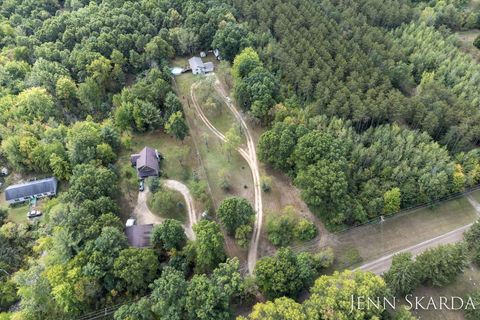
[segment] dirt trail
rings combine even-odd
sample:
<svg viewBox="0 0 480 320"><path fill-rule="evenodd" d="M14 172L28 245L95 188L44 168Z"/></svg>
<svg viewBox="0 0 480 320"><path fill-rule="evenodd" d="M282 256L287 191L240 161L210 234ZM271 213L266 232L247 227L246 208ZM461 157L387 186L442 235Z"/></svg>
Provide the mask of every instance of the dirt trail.
<svg viewBox="0 0 480 320"><path fill-rule="evenodd" d="M145 184L145 190L138 193L137 203L133 211L133 213L136 218L139 225L148 224L160 224L165 220L159 216L152 213L148 207L147 202L148 195L151 192Z"/></svg>
<svg viewBox="0 0 480 320"><path fill-rule="evenodd" d="M248 269L250 273L252 273L256 263L258 254L258 246L260 238L260 232L263 220L263 208L259 168L256 153L255 144L247 125L236 108L228 99L225 91L217 79L215 87L228 107L232 112L240 123L242 127L247 140L247 150L240 147L237 150L247 162L251 170L253 179L255 200L255 205L256 217L248 254ZM219 138L223 141L226 141L225 136L216 128L212 124L203 112L199 105L194 92L197 84L193 84L190 91L192 101L197 113L206 126Z"/></svg>
<svg viewBox="0 0 480 320"><path fill-rule="evenodd" d="M249 128L241 115L229 98L219 79L217 77L216 80L215 87L224 100L226 104L235 116L235 117L242 127L247 140L247 146L250 158L250 165L254 182L255 200L255 205L256 217L248 254L248 268L250 273L252 273L256 263L258 255L258 249L263 219L263 206L259 167L257 157L256 146Z"/></svg>
<svg viewBox="0 0 480 320"><path fill-rule="evenodd" d="M163 182L164 186L170 189L175 190L181 193L184 197L187 209L188 215L188 220L184 227L187 237L191 240L195 240L195 235L192 229L193 225L197 223L197 213L195 212L193 199L187 186L180 182L175 180L164 180Z"/></svg>
<svg viewBox="0 0 480 320"><path fill-rule="evenodd" d="M194 208L194 202L187 186L180 182L175 180L163 180L163 186L181 193L185 200L188 217L188 221L182 225L189 240L195 240L195 235L192 228L197 222L197 214ZM147 204L147 199L150 191L145 184L145 190L138 193L137 204L134 209L133 213L136 218L139 225L148 224L161 224L165 219L151 212Z"/></svg>

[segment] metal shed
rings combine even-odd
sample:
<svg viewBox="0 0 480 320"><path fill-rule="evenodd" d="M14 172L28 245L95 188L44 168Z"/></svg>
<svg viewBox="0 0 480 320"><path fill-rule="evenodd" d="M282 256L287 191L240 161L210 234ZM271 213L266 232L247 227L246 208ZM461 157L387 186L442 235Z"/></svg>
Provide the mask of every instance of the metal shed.
<svg viewBox="0 0 480 320"><path fill-rule="evenodd" d="M33 197L40 198L44 197L53 196L57 194L57 188L58 182L56 178L52 177L49 178L32 181L20 184L12 185L5 189L5 196L6 200L9 204L22 202L30 200Z"/></svg>

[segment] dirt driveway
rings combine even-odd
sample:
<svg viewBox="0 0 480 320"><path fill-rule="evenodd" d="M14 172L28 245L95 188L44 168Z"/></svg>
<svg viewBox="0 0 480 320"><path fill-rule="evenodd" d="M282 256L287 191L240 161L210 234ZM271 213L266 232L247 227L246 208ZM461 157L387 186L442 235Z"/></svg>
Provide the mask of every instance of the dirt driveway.
<svg viewBox="0 0 480 320"><path fill-rule="evenodd" d="M180 182L175 180L165 180L162 184L166 187L181 193L185 200L188 217L187 222L183 225L186 235L190 240L194 240L195 236L193 231L192 226L197 223L197 218L198 216L194 208L194 203L187 186ZM148 197L151 193L147 185L145 185L145 190L138 193L137 203L133 211L133 213L137 220L137 224L161 224L165 219L151 212L152 211L148 208L147 201Z"/></svg>

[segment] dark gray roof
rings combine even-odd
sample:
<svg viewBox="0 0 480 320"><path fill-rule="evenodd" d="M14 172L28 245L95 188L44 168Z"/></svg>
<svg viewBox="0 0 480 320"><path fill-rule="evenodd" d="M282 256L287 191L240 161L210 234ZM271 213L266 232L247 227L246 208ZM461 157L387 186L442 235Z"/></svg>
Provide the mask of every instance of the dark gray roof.
<svg viewBox="0 0 480 320"><path fill-rule="evenodd" d="M149 147L145 147L139 154L139 156L136 160L136 165L137 171L140 177L158 176L159 172L159 160L157 154L155 150ZM132 158L133 158L137 155L133 155Z"/></svg>
<svg viewBox="0 0 480 320"><path fill-rule="evenodd" d="M9 186L5 190L5 197L7 201L10 200L38 195L42 193L52 192L56 195L58 182L55 177L48 178Z"/></svg>
<svg viewBox="0 0 480 320"><path fill-rule="evenodd" d="M128 241L131 246L141 248L150 246L150 241L151 233L153 228L153 224L148 224L144 225L135 225L126 227L125 231Z"/></svg>

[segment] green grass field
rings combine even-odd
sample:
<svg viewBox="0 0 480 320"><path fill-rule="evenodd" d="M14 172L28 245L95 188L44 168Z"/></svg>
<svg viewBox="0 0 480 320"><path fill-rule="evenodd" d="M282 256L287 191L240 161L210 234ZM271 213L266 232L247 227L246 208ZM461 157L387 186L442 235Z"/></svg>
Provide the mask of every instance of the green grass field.
<svg viewBox="0 0 480 320"><path fill-rule="evenodd" d="M13 207L6 207L8 211L8 220L18 224L26 223L30 220L27 218L27 214L29 210L29 205L27 204L22 204L24 205Z"/></svg>
<svg viewBox="0 0 480 320"><path fill-rule="evenodd" d="M389 254L443 234L473 222L477 219L477 214L472 206L465 197L454 200L442 204L432 209L427 208L415 210L410 213L396 216L388 219L382 223L355 228L337 235L331 241L330 245L333 246L338 255L338 259L342 261L345 252L350 252L355 248L358 250L359 256L354 262L358 263L375 259L384 255Z"/></svg>
<svg viewBox="0 0 480 320"><path fill-rule="evenodd" d="M253 201L253 185L251 173L247 163L236 151L226 155L223 149L223 142L211 132L197 115L192 104L190 97L190 88L193 83L202 79L202 76L192 75L190 72L176 77L176 82L178 94L182 101L191 132L192 137L195 141L198 149L209 185L211 189L215 208L221 200L230 195L235 195L245 197ZM226 115L225 116L209 118L213 125L218 127L220 131L227 130L235 123L232 113L228 115L227 111L221 113ZM226 192L220 186L221 178L219 173L223 172L227 175L231 188ZM176 63L181 66L181 61Z"/></svg>
<svg viewBox="0 0 480 320"><path fill-rule="evenodd" d="M187 218L185 201L181 193L174 191L169 191L172 193L173 197L172 201L176 204L173 210L165 211L160 210L153 205L152 204L152 194L150 194L147 203L150 210L155 214L163 218L168 219L174 219L179 221L185 223Z"/></svg>
<svg viewBox="0 0 480 320"><path fill-rule="evenodd" d="M475 266L471 265L462 274L458 276L454 282L441 288L423 286L419 288L414 292L414 296L425 296L432 297L438 302L440 296L450 297L454 296L465 297L479 289L480 283L480 271ZM454 320L459 320L464 319L463 312L461 311L437 310L418 310L413 314L420 319L429 320L443 319Z"/></svg>
<svg viewBox="0 0 480 320"><path fill-rule="evenodd" d="M478 202L480 202L480 190L478 190L471 192L470 195Z"/></svg>

